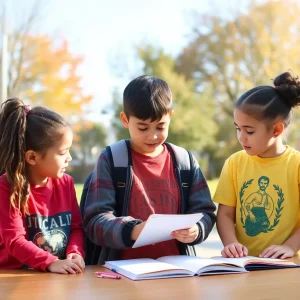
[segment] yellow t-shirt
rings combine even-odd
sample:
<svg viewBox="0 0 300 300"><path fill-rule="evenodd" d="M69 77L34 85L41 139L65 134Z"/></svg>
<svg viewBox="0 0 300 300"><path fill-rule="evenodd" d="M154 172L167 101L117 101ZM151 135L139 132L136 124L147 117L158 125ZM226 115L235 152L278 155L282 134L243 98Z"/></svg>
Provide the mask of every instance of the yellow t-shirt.
<svg viewBox="0 0 300 300"><path fill-rule="evenodd" d="M257 156L249 156L244 150L236 153L229 157L225 162L213 200L216 202L224 205L236 207L236 225L235 227L237 240L248 248L250 255L258 256L263 250L271 245L275 244L279 245L284 243L300 225L299 185L300 179L300 152L286 145L286 150L282 155L272 158L261 158Z"/></svg>

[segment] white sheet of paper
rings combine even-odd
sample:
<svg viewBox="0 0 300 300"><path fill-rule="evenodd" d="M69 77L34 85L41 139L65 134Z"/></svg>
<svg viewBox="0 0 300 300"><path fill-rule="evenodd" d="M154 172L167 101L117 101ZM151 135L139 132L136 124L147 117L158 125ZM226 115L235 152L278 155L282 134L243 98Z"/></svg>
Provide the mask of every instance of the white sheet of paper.
<svg viewBox="0 0 300 300"><path fill-rule="evenodd" d="M171 232L175 230L184 229L189 228L196 223L202 218L203 214L201 212L196 214L178 215L156 214L150 215L142 231L132 247L135 248L147 245L169 240L173 239Z"/></svg>

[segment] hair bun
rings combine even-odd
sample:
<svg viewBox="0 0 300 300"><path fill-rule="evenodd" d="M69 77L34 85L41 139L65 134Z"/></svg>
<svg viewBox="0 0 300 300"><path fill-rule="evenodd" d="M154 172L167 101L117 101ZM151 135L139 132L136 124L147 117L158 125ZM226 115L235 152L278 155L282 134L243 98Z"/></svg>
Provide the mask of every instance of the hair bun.
<svg viewBox="0 0 300 300"><path fill-rule="evenodd" d="M274 85L276 89L281 95L284 100L289 106L294 107L300 105L300 81L298 81L298 76L293 77L291 73L289 72L285 72L278 76L274 79Z"/></svg>

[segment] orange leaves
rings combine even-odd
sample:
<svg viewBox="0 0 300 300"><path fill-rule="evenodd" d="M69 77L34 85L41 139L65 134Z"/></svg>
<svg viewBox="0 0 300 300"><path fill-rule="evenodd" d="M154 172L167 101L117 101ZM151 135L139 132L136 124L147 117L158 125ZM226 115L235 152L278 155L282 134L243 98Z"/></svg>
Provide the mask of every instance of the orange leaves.
<svg viewBox="0 0 300 300"><path fill-rule="evenodd" d="M10 83L9 95L16 94L34 105L43 105L48 107L69 118L74 114L79 115L83 111L83 106L91 101L92 96L84 94L81 84L81 77L79 73L79 67L83 60L83 56L74 55L71 53L67 41L62 39L54 41L49 35L42 35L38 36L27 36L19 40L19 47L15 47L15 53L17 48L22 50L22 55L16 55L12 56L12 68L14 68L11 73L16 74L15 78L10 78L10 80L14 80L16 84Z"/></svg>

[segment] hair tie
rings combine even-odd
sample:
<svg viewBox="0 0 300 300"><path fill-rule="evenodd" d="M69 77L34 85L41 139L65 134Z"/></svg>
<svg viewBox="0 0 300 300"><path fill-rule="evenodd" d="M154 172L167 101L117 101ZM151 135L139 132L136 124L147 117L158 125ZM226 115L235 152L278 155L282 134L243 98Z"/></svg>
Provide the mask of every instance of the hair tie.
<svg viewBox="0 0 300 300"><path fill-rule="evenodd" d="M27 116L28 114L31 110L31 106L29 105L24 105L25 113Z"/></svg>

